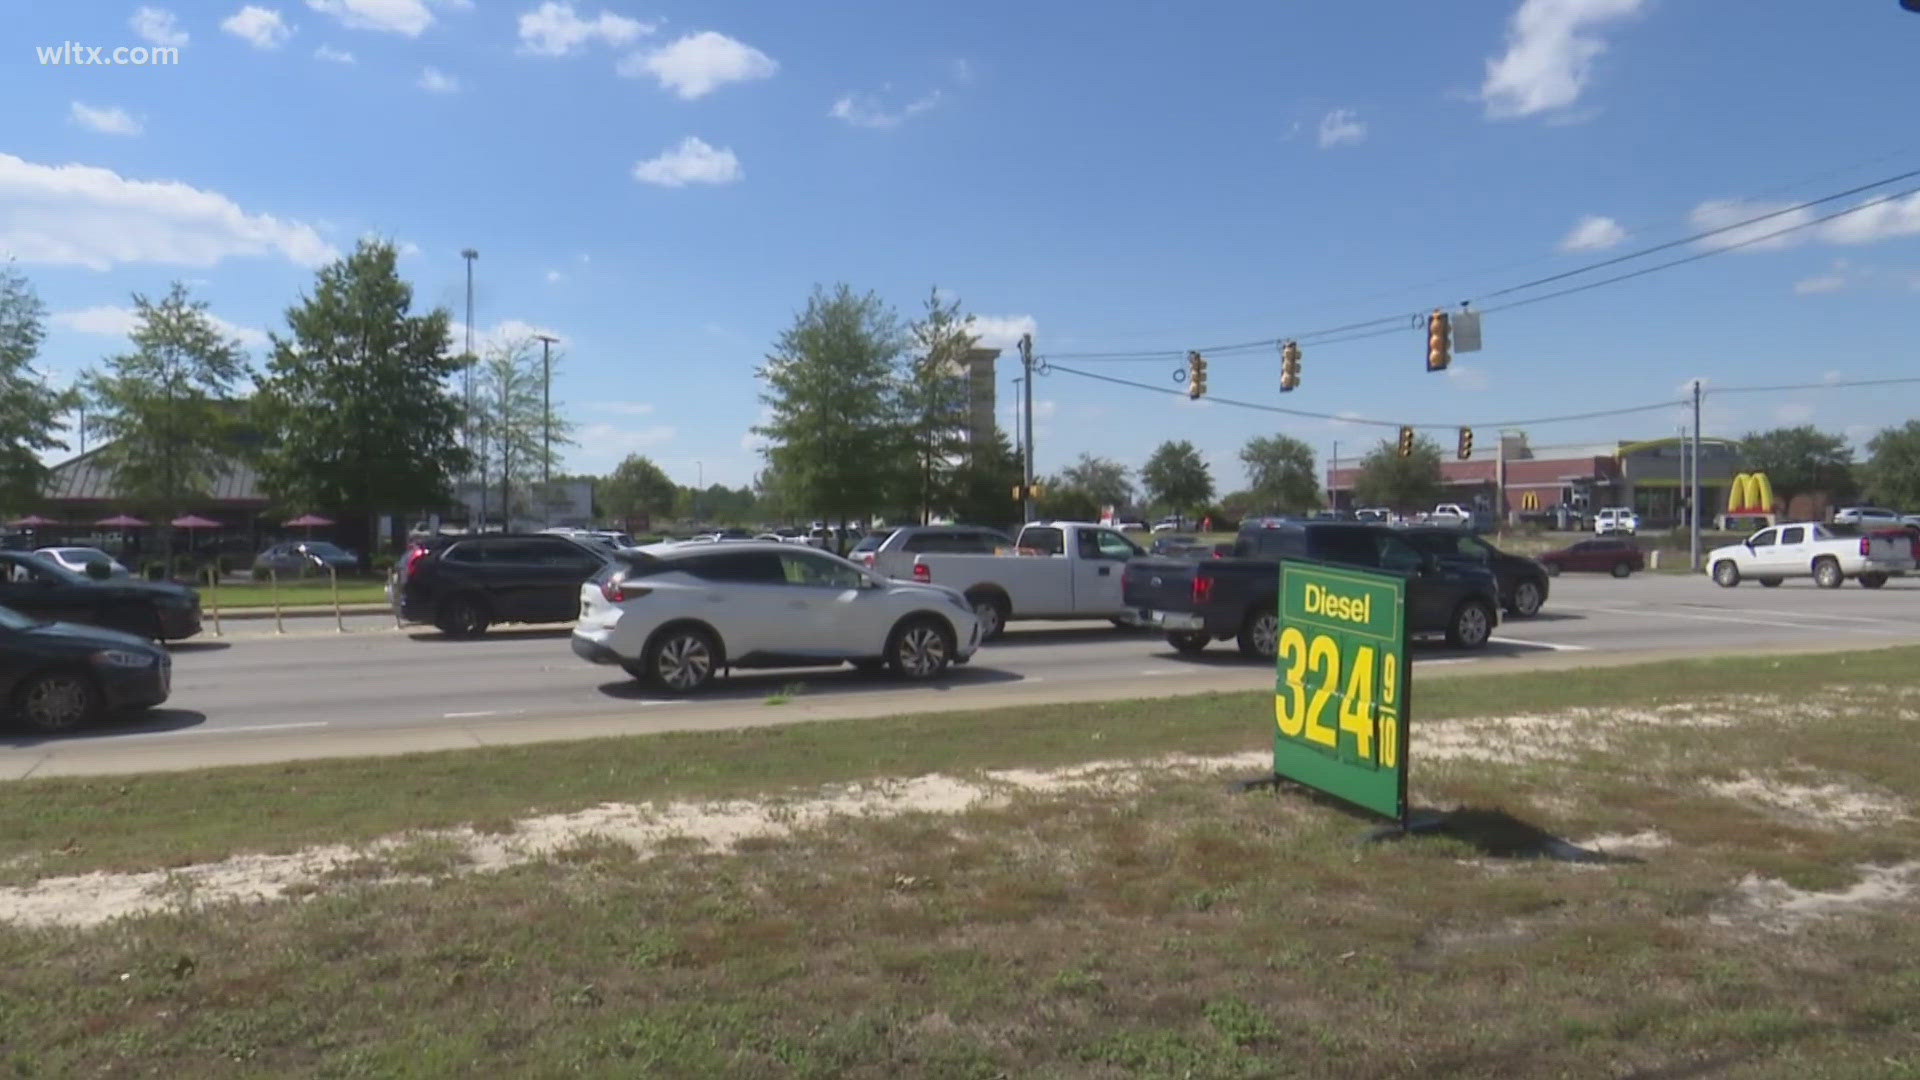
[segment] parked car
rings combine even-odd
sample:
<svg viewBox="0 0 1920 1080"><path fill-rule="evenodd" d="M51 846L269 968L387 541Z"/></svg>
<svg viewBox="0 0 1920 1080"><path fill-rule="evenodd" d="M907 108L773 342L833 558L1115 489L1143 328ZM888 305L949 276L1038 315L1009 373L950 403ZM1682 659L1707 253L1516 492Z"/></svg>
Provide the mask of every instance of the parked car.
<svg viewBox="0 0 1920 1080"><path fill-rule="evenodd" d="M1177 548L1183 548L1201 544L1199 536L1167 533L1155 536L1148 552L1155 555L1166 554Z"/></svg>
<svg viewBox="0 0 1920 1080"><path fill-rule="evenodd" d="M920 682L940 676L951 664L967 662L981 643L980 626L969 603L953 589L884 578L836 556L788 544L756 542L722 547L683 546L621 553L578 591L579 620L571 642L576 655L596 664L618 664L634 677L678 694L701 690L724 668L774 668L852 664L863 671L889 668L899 677Z"/></svg>
<svg viewBox="0 0 1920 1080"><path fill-rule="evenodd" d="M1278 594L1281 558L1296 557L1408 575L1407 618L1410 632L1445 634L1450 645L1461 648L1485 647L1499 619L1500 594L1493 573L1485 567L1457 559L1441 559L1420 553L1394 528L1376 524L1257 519L1243 523L1231 558L1192 561L1146 557L1127 564L1122 582L1125 602L1139 609L1143 620L1163 630L1167 642L1184 655L1198 654L1213 640L1236 639L1243 655L1271 660L1276 654L1279 631Z"/></svg>
<svg viewBox="0 0 1920 1080"><path fill-rule="evenodd" d="M1750 576L1768 588L1780 585L1785 578L1811 576L1820 588L1839 588L1845 580L1856 579L1864 588L1880 588L1892 576L1914 570L1912 541L1897 530L1879 530L1869 535L1852 526L1799 522L1759 530L1744 542L1715 549L1708 555L1707 568L1716 584L1731 588Z"/></svg>
<svg viewBox="0 0 1920 1080"><path fill-rule="evenodd" d="M1374 508L1360 508L1354 512L1354 519L1361 522L1378 523L1388 523L1394 520L1395 516L1391 509L1376 507Z"/></svg>
<svg viewBox="0 0 1920 1080"><path fill-rule="evenodd" d="M1900 523L1901 515L1893 510L1876 507L1845 507L1834 511L1831 519L1833 524L1867 525L1894 525Z"/></svg>
<svg viewBox="0 0 1920 1080"><path fill-rule="evenodd" d="M1145 554L1139 546L1117 530L1087 523L1047 522L1025 525L1014 541L1016 555L924 553L914 556L909 575L914 582L945 585L967 597L981 623L983 640L994 640L1012 620L1108 619L1121 626L1137 625L1137 615L1122 598L1121 570L1129 559Z"/></svg>
<svg viewBox="0 0 1920 1080"><path fill-rule="evenodd" d="M1621 579L1645 568L1645 557L1637 545L1627 538L1605 537L1577 542L1569 546L1542 554L1538 560L1551 576L1566 571L1604 572Z"/></svg>
<svg viewBox="0 0 1920 1080"><path fill-rule="evenodd" d="M165 702L170 694L171 660L166 650L139 636L100 627L48 620L0 605L0 709L9 719L43 735L70 732L116 712L151 708Z"/></svg>
<svg viewBox="0 0 1920 1080"><path fill-rule="evenodd" d="M430 623L449 636L475 638L497 623L550 623L571 621L577 615L579 587L606 566L615 554L603 547L548 534L488 534L477 536L434 537L417 540L395 567L388 581L388 597L400 623Z"/></svg>
<svg viewBox="0 0 1920 1080"><path fill-rule="evenodd" d="M1537 614L1548 597L1547 569L1534 559L1503 552L1483 539L1461 529L1442 526L1409 526L1399 531L1420 553L1443 559L1457 559L1488 568L1495 576L1503 611L1506 615L1528 618Z"/></svg>
<svg viewBox="0 0 1920 1080"><path fill-rule="evenodd" d="M1459 504L1441 503L1425 516L1428 521L1438 524L1450 524L1465 525L1471 523L1474 519L1472 512Z"/></svg>
<svg viewBox="0 0 1920 1080"><path fill-rule="evenodd" d="M128 568L99 548L70 546L66 547L49 547L37 549L34 553L76 573L85 574L90 563L97 562L107 564L111 578L125 578L133 576Z"/></svg>
<svg viewBox="0 0 1920 1080"><path fill-rule="evenodd" d="M336 573L350 573L359 567L359 559L356 554L326 541L294 541L274 545L259 553L253 562L252 573L256 579L265 579L270 571L277 576L301 576L311 573L325 574L329 567Z"/></svg>
<svg viewBox="0 0 1920 1080"><path fill-rule="evenodd" d="M0 551L0 603L30 617L53 622L69 622L117 630L151 640L182 640L201 631L201 606L197 590L172 582L112 577L102 565L81 574L29 552Z"/></svg>
<svg viewBox="0 0 1920 1080"><path fill-rule="evenodd" d="M1602 508L1593 516L1593 530L1596 535L1605 535L1615 533L1636 534L1640 524L1637 513L1628 508Z"/></svg>
<svg viewBox="0 0 1920 1080"><path fill-rule="evenodd" d="M983 526L961 525L937 526L908 526L869 533L848 556L850 560L889 577L910 578L916 555L924 554L967 554L988 555L1012 553L1014 540L1001 530Z"/></svg>

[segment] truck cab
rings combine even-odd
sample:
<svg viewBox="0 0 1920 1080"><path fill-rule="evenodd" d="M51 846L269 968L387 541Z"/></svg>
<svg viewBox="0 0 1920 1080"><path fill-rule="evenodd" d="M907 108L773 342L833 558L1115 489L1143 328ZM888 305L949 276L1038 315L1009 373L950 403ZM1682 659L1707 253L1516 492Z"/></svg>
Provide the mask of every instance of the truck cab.
<svg viewBox="0 0 1920 1080"><path fill-rule="evenodd" d="M1123 570L1129 560L1146 554L1142 548L1116 528L1083 522L1054 521L1029 523L1015 537L1013 554L971 554L923 553L914 557L910 572L913 581L949 586L967 597L981 621L983 641L998 636L1010 620L1107 619L1123 625L1134 625L1138 619L1123 599Z"/></svg>

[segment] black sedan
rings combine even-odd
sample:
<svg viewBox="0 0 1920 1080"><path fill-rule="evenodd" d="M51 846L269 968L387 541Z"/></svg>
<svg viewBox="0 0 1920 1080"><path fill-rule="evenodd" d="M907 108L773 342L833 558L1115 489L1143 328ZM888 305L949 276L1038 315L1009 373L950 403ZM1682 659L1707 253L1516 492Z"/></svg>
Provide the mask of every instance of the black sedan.
<svg viewBox="0 0 1920 1080"><path fill-rule="evenodd" d="M165 701L170 693L171 658L163 648L137 636L94 627L42 621L5 607L0 607L0 713L41 734L67 733L112 713L155 707Z"/></svg>
<svg viewBox="0 0 1920 1080"><path fill-rule="evenodd" d="M1411 526L1399 528L1400 533L1421 553L1441 558L1466 561L1487 567L1495 576L1502 606L1509 615L1526 618L1537 615L1548 595L1548 569L1533 559L1504 552L1464 529L1444 526Z"/></svg>
<svg viewBox="0 0 1920 1080"><path fill-rule="evenodd" d="M197 591L176 583L120 578L102 578L74 572L52 562L24 552L0 551L0 604L41 621L78 623L108 628L155 640L182 640L201 630L201 607Z"/></svg>

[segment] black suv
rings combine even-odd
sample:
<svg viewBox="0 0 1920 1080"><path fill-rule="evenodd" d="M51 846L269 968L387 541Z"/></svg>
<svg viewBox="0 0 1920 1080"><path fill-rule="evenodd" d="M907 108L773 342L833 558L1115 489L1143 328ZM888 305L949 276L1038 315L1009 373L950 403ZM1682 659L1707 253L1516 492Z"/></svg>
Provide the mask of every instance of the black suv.
<svg viewBox="0 0 1920 1080"><path fill-rule="evenodd" d="M570 623L578 614L581 586L609 563L612 553L555 534L486 534L474 536L444 536L419 539L396 565L389 582L389 594L397 619L404 623L430 623L451 637L481 636L492 623Z"/></svg>
<svg viewBox="0 0 1920 1080"><path fill-rule="evenodd" d="M1504 552L1462 528L1439 525L1402 526L1399 531L1421 553L1447 560L1459 560L1486 567L1496 577L1503 609L1508 615L1529 618L1537 614L1548 596L1547 568L1534 559Z"/></svg>
<svg viewBox="0 0 1920 1080"><path fill-rule="evenodd" d="M1490 570L1458 559L1442 559L1417 551L1397 529L1375 524L1259 518L1243 523L1231 557L1199 560L1147 556L1129 561L1123 575L1124 602L1165 633L1166 640L1183 654L1198 654L1214 639L1236 639L1243 654L1272 660L1277 651L1279 567L1282 557L1294 557L1407 575L1407 624L1413 633L1443 633L1454 648L1484 648L1498 622L1498 588Z"/></svg>

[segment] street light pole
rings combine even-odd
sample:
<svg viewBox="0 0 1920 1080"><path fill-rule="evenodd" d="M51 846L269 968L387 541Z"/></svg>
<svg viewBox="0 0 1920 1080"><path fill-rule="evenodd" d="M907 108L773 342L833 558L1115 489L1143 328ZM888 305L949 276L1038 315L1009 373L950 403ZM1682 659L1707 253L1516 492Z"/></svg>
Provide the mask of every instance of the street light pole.
<svg viewBox="0 0 1920 1080"><path fill-rule="evenodd" d="M1023 387L1025 440L1022 525L1033 520L1034 446L1033 415L1033 405L1032 401L1034 370L1032 335L1024 333L1019 343L1025 381Z"/></svg>
<svg viewBox="0 0 1920 1080"><path fill-rule="evenodd" d="M544 522L550 526L552 495L551 486L551 416L550 393L551 378L550 345L559 339L548 335L536 335L543 345L543 449L542 462Z"/></svg>
<svg viewBox="0 0 1920 1080"><path fill-rule="evenodd" d="M475 404L475 359L473 351L473 310L474 304L473 265L478 256L477 249L467 248L460 252L466 266L465 364L463 375L463 397L465 405L464 434L463 443L472 455L475 467L479 469L479 529L484 530L486 511L486 490L484 469L479 467L480 458L475 446L474 408Z"/></svg>
<svg viewBox="0 0 1920 1080"><path fill-rule="evenodd" d="M704 490L704 472L703 461L696 459L697 480L691 507L696 524L700 522L699 508L701 495Z"/></svg>

